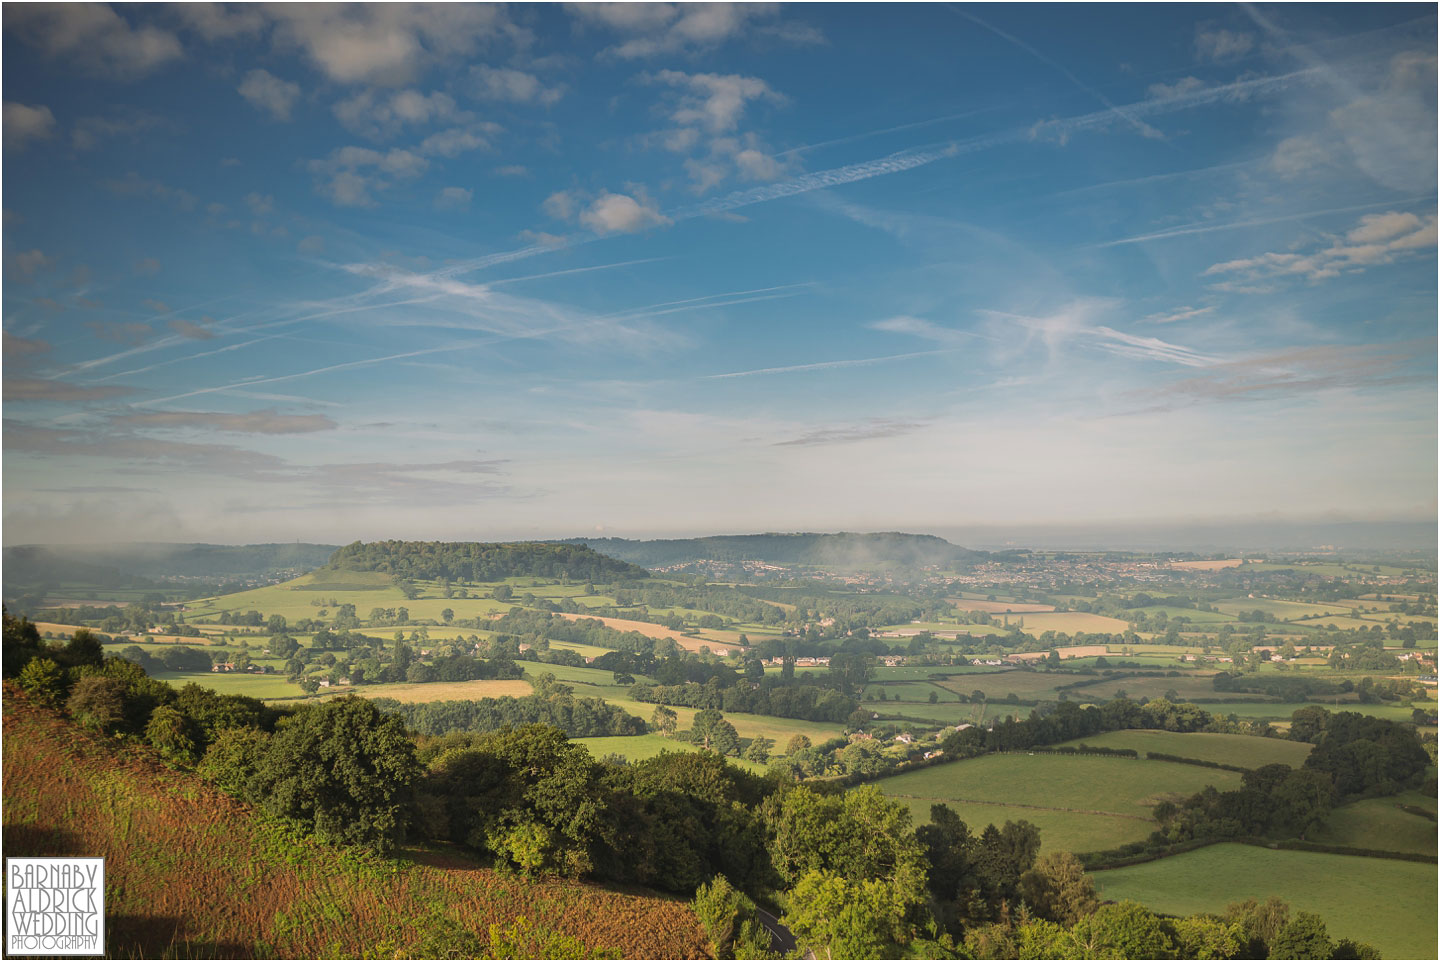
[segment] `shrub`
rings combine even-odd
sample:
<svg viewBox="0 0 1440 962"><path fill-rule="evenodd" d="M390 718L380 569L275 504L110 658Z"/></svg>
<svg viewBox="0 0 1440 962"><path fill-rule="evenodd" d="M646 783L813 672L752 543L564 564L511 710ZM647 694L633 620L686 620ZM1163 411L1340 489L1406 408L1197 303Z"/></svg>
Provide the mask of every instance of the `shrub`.
<svg viewBox="0 0 1440 962"><path fill-rule="evenodd" d="M146 740L163 754L178 761L193 762L198 748L194 723L178 711L167 706L161 706L154 709L145 730Z"/></svg>
<svg viewBox="0 0 1440 962"><path fill-rule="evenodd" d="M113 726L122 720L124 713L123 685L113 679L98 675L87 675L79 679L75 684L67 702L67 708L72 717L83 726L102 730Z"/></svg>
<svg viewBox="0 0 1440 962"><path fill-rule="evenodd" d="M28 662L18 675L18 684L38 702L49 707L58 707L65 693L65 674L58 664L50 658L37 658Z"/></svg>
<svg viewBox="0 0 1440 962"><path fill-rule="evenodd" d="M196 769L201 775L236 797L246 798L248 781L256 774L267 749L270 736L254 728L232 728L220 731L212 741Z"/></svg>

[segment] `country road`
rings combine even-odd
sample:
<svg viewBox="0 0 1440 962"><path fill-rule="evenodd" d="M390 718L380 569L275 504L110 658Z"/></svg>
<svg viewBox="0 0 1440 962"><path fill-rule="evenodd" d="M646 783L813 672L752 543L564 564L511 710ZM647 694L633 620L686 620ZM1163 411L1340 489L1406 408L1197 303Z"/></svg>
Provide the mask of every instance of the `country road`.
<svg viewBox="0 0 1440 962"><path fill-rule="evenodd" d="M794 936L787 927L781 924L776 916L766 910L757 908L759 918L771 936L772 942L771 949L784 957L795 951L797 944ZM803 958L809 960L814 960L816 956L811 952L807 951Z"/></svg>

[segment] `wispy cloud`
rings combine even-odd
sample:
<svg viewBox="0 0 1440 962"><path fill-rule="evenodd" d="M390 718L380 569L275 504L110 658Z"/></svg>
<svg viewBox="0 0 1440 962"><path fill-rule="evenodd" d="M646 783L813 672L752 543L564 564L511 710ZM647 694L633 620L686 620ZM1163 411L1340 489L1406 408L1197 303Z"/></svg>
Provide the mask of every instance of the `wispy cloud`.
<svg viewBox="0 0 1440 962"><path fill-rule="evenodd" d="M1433 365L1428 372L1404 370L1420 356L1434 358L1435 338L1411 343L1313 346L1292 349L1215 364L1202 373L1160 387L1134 391L1127 395L1143 405L1125 414L1161 412L1202 403L1262 401L1334 390L1350 390L1413 383L1434 383Z"/></svg>
<svg viewBox="0 0 1440 962"><path fill-rule="evenodd" d="M929 422L925 420L905 420L873 418L857 424L839 427L818 429L788 440L774 442L774 446L802 446L847 443L902 436L926 427Z"/></svg>
<svg viewBox="0 0 1440 962"><path fill-rule="evenodd" d="M955 349L940 349L927 351L888 355L866 358L825 361L703 376L703 379L721 379L780 374L805 372L850 367L865 366L894 361L951 353Z"/></svg>
<svg viewBox="0 0 1440 962"><path fill-rule="evenodd" d="M125 427L154 428L188 428L252 434L286 434L309 433L334 429L338 424L325 415L293 415L281 414L271 409L238 414L234 413L188 411L174 411L139 413L117 416L111 419L112 423Z"/></svg>
<svg viewBox="0 0 1440 962"><path fill-rule="evenodd" d="M1391 200L1336 208L1320 209L1270 217L1249 219L1238 221L1215 223L1206 222L1189 224L1156 232L1128 237L1091 245L1096 248L1105 248L1168 239L1176 237L1284 223L1343 213L1351 213L1395 205L1396 201ZM1422 200L1426 198L1410 198L1400 203L1410 203Z"/></svg>
<svg viewBox="0 0 1440 962"><path fill-rule="evenodd" d="M4 401L69 402L105 400L135 393L133 388L117 386L91 386L72 384L54 380L10 376L3 379Z"/></svg>

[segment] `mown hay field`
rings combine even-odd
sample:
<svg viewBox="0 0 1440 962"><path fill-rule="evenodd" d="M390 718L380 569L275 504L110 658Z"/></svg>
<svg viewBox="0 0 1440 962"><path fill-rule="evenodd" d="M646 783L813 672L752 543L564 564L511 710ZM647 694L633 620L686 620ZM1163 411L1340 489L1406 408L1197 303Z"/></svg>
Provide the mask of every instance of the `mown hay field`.
<svg viewBox="0 0 1440 962"><path fill-rule="evenodd" d="M507 697L524 697L534 693L533 685L524 679L508 680L483 679L459 682L406 683L366 685L329 690L326 698L345 694L356 694L369 698L391 698L401 702L415 703Z"/></svg>
<svg viewBox="0 0 1440 962"><path fill-rule="evenodd" d="M1384 958L1436 959L1437 877L1435 864L1353 856L1271 849L1225 842L1152 862L1093 873L1102 898L1135 900L1158 912L1175 915L1223 912L1227 904L1249 898L1263 900L1273 894L1289 902L1291 909L1313 912L1324 918L1330 938L1349 938L1373 944Z"/></svg>
<svg viewBox="0 0 1440 962"><path fill-rule="evenodd" d="M962 599L950 599L960 611L974 611L994 613L1051 612L1055 610L1054 605L1047 604L995 601L983 600Z"/></svg>
<svg viewBox="0 0 1440 962"><path fill-rule="evenodd" d="M668 638L687 651L697 652L703 647L714 651L719 647L727 647L727 643L706 639L685 636L664 626L648 622L614 618L561 613L561 617L571 620L578 620L582 618L593 618L600 621L609 627L622 632L634 631L652 638Z"/></svg>
<svg viewBox="0 0 1440 962"><path fill-rule="evenodd" d="M496 873L456 854L413 851L393 860L351 855L290 835L191 775L165 767L143 750L117 756L113 743L92 737L29 703L13 688L4 697L4 849L8 856L98 855L106 858L107 946L110 957L353 958L434 958L452 954L460 937L487 943L490 924L510 925L523 916L538 926L579 939L592 951L617 950L629 958L704 958L709 947L693 913L683 901L637 891L622 891L564 881L536 882Z"/></svg>
<svg viewBox="0 0 1440 962"><path fill-rule="evenodd" d="M1200 732L1186 733L1151 730L1127 730L1103 733L1063 744L1077 747L1083 742L1090 746L1120 749L1134 749L1142 753L1155 752L1256 769L1267 764L1278 763L1297 768L1301 766L1313 747L1309 743L1244 735Z"/></svg>

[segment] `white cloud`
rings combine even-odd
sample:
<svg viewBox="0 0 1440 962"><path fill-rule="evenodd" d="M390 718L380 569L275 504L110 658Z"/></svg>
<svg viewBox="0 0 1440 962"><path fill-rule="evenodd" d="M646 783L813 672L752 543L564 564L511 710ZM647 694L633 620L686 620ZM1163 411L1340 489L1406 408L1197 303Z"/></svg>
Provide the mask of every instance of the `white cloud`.
<svg viewBox="0 0 1440 962"><path fill-rule="evenodd" d="M415 89L403 89L389 94L370 89L338 102L333 107L334 114L347 129L372 140L386 140L397 134L406 125L420 126L451 119L474 119L457 111L455 101L447 94L437 91L427 94Z"/></svg>
<svg viewBox="0 0 1440 962"><path fill-rule="evenodd" d="M1409 212L1388 212L1381 214L1371 214L1362 216L1357 227L1347 233L1346 238L1353 243L1369 244L1380 241L1389 241L1403 234L1415 234L1423 225L1419 217Z"/></svg>
<svg viewBox="0 0 1440 962"><path fill-rule="evenodd" d="M320 178L319 191L338 206L369 207L375 204L374 193L388 188L394 180L418 177L430 167L430 157L454 157L465 151L489 146L483 134L498 129L494 125L474 124L469 127L454 128L433 134L413 148L392 148L386 151L356 146L338 148L325 158L308 161L308 169Z"/></svg>
<svg viewBox="0 0 1440 962"><path fill-rule="evenodd" d="M11 5L5 14L5 26L52 58L63 58L75 69L123 80L137 79L184 55L179 40L173 33L154 26L133 27L105 3L22 3Z"/></svg>
<svg viewBox="0 0 1440 962"><path fill-rule="evenodd" d="M417 148L420 153L431 156L440 156L450 158L469 151L490 148L489 138L502 130L498 125L487 122L477 122L440 131L425 138Z"/></svg>
<svg viewBox="0 0 1440 962"><path fill-rule="evenodd" d="M660 144L674 153L690 153L703 146L707 156L689 157L684 165L691 178L693 190L698 194L717 186L734 172L749 180L767 181L777 179L787 167L771 153L754 133L736 134L748 104L760 100L782 105L786 99L760 78L740 75L694 74L666 69L646 79L676 89L665 109L676 127L654 135Z"/></svg>
<svg viewBox="0 0 1440 962"><path fill-rule="evenodd" d="M1332 163L1331 154L1313 138L1305 135L1297 135L1282 140L1277 146L1271 160L1271 167L1283 177L1292 178L1318 167Z"/></svg>
<svg viewBox="0 0 1440 962"><path fill-rule="evenodd" d="M16 102L6 101L3 105L3 135L5 149L22 150L33 141L44 140L53 136L56 123L52 111L46 106L31 106Z"/></svg>
<svg viewBox="0 0 1440 962"><path fill-rule="evenodd" d="M653 226L671 223L670 219L659 212L653 202L642 196L639 200L626 194L617 194L603 191L579 217L580 222L600 234L636 232Z"/></svg>
<svg viewBox="0 0 1440 962"><path fill-rule="evenodd" d="M440 209L456 209L469 207L473 197L473 190L459 187L446 187L441 190L435 200L435 206Z"/></svg>
<svg viewBox="0 0 1440 962"><path fill-rule="evenodd" d="M736 166L747 179L764 181L775 180L783 171L783 167L773 156L753 148L747 148L736 153L734 158Z"/></svg>
<svg viewBox="0 0 1440 962"><path fill-rule="evenodd" d="M90 150L98 146L102 140L141 133L161 126L163 122L160 117L143 112L133 111L117 111L116 115L107 117L97 116L84 117L77 121L71 131L72 146L77 150Z"/></svg>
<svg viewBox="0 0 1440 962"><path fill-rule="evenodd" d="M309 253L314 254L323 252L325 249L325 243L323 238L318 235L309 235L297 243L297 250L303 253Z"/></svg>
<svg viewBox="0 0 1440 962"><path fill-rule="evenodd" d="M38 248L17 253L11 257L10 262L13 272L18 275L17 279L23 282L33 280L36 274L53 266L55 261Z"/></svg>
<svg viewBox="0 0 1440 962"><path fill-rule="evenodd" d="M428 65L454 57L472 54L483 44L503 34L515 34L501 5L481 4L302 4L276 3L265 6L276 25L275 37L278 45L298 48L330 79L337 82L401 85L411 81Z"/></svg>
<svg viewBox="0 0 1440 962"><path fill-rule="evenodd" d="M254 69L249 71L237 89L240 94L254 106L270 113L276 120L290 121L292 108L300 93L299 84L282 80L263 69Z"/></svg>
<svg viewBox="0 0 1440 962"><path fill-rule="evenodd" d="M1330 237L1328 247L1304 253L1294 251L1265 253L1215 264L1203 272L1204 276L1232 277L1246 283L1301 278L1316 282L1390 263L1408 256L1412 252L1436 246L1436 215L1429 215L1423 220L1410 212L1393 212L1366 215L1343 237ZM1227 289L1242 290L1229 280L1221 282Z"/></svg>
<svg viewBox="0 0 1440 962"><path fill-rule="evenodd" d="M210 2L186 2L172 4L168 11L180 20L182 24L206 40L212 42L256 35L262 31L267 23L259 6L255 4L226 4Z"/></svg>
<svg viewBox="0 0 1440 962"><path fill-rule="evenodd" d="M644 58L658 54L709 49L755 30L756 22L774 17L779 11L778 3L573 3L566 7L580 21L609 29L626 37L622 42L603 51L603 55L626 59ZM824 41L817 30L806 25L782 23L759 29L774 38L793 43L811 44Z"/></svg>
<svg viewBox="0 0 1440 962"><path fill-rule="evenodd" d="M568 220L573 217L580 199L576 192L567 190L554 192L543 201L541 207L542 211L554 219L561 220Z"/></svg>
<svg viewBox="0 0 1440 962"><path fill-rule="evenodd" d="M1434 52L1416 51L1395 55L1383 87L1332 112L1330 118L1332 125L1352 154L1358 167L1375 181L1389 188L1414 193L1434 191L1436 166L1436 56Z"/></svg>
<svg viewBox="0 0 1440 962"><path fill-rule="evenodd" d="M735 130L749 102L762 99L781 104L786 99L774 90L762 79L734 74L689 74L673 70L664 70L654 75L653 80L683 91L671 114L672 119L681 127L702 127L712 135L727 133Z"/></svg>
<svg viewBox="0 0 1440 962"><path fill-rule="evenodd" d="M254 215L261 216L272 212L274 208L274 195L262 195L257 192L251 192L245 198L246 204Z"/></svg>
<svg viewBox="0 0 1440 962"><path fill-rule="evenodd" d="M1231 59L1242 56L1247 53L1255 46L1255 36L1249 33L1222 29L1201 28L1197 30L1195 45L1198 56L1205 60L1217 61Z"/></svg>
<svg viewBox="0 0 1440 962"><path fill-rule="evenodd" d="M538 103L547 107L560 100L564 93L563 85L545 86L536 75L511 68L495 68L484 65L478 65L471 68L474 94L482 99L522 103Z"/></svg>
<svg viewBox="0 0 1440 962"><path fill-rule="evenodd" d="M529 172L528 168L522 165L507 165L495 169L494 173L499 176L510 177L520 177L529 176Z"/></svg>

